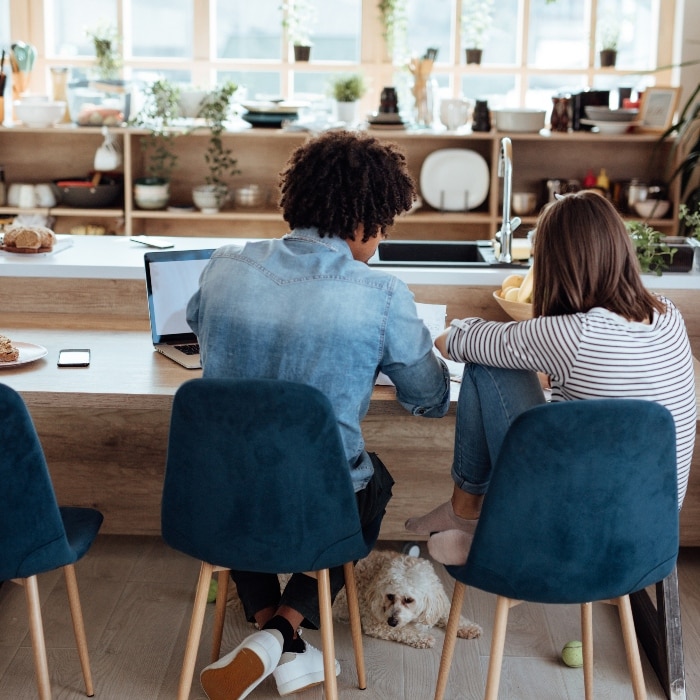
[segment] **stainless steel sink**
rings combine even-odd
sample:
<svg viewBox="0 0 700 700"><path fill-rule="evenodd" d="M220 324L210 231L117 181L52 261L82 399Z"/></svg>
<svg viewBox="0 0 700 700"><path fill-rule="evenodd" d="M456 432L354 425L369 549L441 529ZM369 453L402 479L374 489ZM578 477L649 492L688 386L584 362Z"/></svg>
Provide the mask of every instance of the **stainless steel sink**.
<svg viewBox="0 0 700 700"><path fill-rule="evenodd" d="M442 241L420 240L415 241L399 240L380 242L376 254L370 259L369 264L375 266L439 266L462 267L510 267L510 264L499 262L494 254L492 242L488 240L470 241Z"/></svg>

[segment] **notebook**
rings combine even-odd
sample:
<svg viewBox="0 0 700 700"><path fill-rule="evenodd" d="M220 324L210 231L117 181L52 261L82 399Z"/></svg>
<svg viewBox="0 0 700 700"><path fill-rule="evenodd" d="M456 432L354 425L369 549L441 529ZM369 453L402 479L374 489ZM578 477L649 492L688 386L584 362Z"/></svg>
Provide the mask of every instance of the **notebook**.
<svg viewBox="0 0 700 700"><path fill-rule="evenodd" d="M189 370L201 368L198 341L186 320L186 308L189 301L198 288L200 276L215 249L148 252L144 254L149 314L153 343L156 350Z"/></svg>

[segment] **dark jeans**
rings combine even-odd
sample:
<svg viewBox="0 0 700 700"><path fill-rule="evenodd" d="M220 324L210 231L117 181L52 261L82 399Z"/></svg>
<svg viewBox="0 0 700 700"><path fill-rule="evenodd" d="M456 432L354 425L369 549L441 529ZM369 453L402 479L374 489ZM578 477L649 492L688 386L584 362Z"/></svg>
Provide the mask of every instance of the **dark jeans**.
<svg viewBox="0 0 700 700"><path fill-rule="evenodd" d="M318 630L320 623L317 580L302 573L293 574L282 592L277 575L273 574L232 570L231 576L235 583L248 621L253 622L255 613L269 607L287 606L304 615L303 626ZM369 453L374 469L374 474L365 489L356 493L360 521L364 538L369 543L373 543L377 538L385 511L392 494L393 480L386 467L374 453ZM344 585L343 567L330 568L330 583L332 600L335 598Z"/></svg>

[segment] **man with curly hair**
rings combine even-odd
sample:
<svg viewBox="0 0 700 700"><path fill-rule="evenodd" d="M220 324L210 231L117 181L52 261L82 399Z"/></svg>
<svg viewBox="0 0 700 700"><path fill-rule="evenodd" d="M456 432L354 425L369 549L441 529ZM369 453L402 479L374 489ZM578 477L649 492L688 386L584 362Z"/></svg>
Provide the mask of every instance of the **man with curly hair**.
<svg viewBox="0 0 700 700"><path fill-rule="evenodd" d="M376 538L394 482L379 458L365 450L360 424L367 412L376 378L381 370L395 383L398 402L415 415L441 418L449 407L449 372L433 351L429 333L417 314L413 296L406 285L394 276L366 265L397 215L412 208L416 188L408 172L405 157L396 146L355 132L331 131L308 141L293 153L280 176L281 210L292 231L282 238L220 247L213 255L188 306L187 320L199 339L204 377L274 378L314 385L329 398L337 417L366 538ZM303 574L294 574L282 593L276 575L231 571L247 617L260 627L233 651L201 671L201 683L210 700L244 698L272 672L282 696L324 681L322 654L303 640L297 630L302 624L316 629L320 625L316 581ZM341 567L330 572L333 597L343 586Z"/></svg>

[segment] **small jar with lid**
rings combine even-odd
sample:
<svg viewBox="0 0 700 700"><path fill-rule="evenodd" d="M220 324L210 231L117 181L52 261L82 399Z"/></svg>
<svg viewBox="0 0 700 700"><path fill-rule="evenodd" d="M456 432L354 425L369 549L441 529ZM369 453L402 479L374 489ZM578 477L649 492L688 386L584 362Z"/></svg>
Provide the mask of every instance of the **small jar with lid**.
<svg viewBox="0 0 700 700"><path fill-rule="evenodd" d="M485 100L477 100L473 112L473 118L472 131L477 132L487 132L491 130L491 124L490 113L487 101Z"/></svg>

